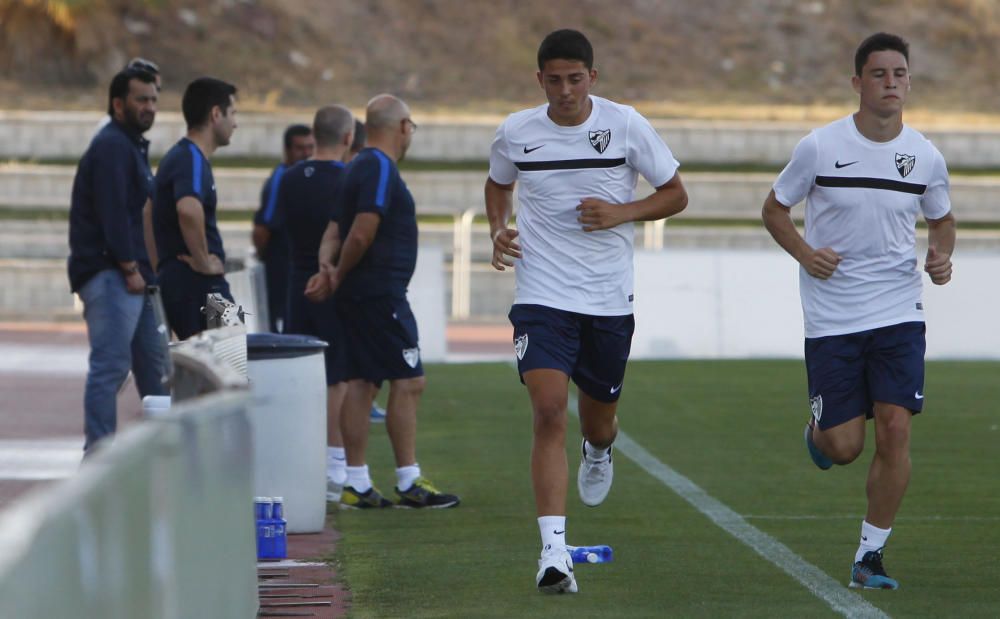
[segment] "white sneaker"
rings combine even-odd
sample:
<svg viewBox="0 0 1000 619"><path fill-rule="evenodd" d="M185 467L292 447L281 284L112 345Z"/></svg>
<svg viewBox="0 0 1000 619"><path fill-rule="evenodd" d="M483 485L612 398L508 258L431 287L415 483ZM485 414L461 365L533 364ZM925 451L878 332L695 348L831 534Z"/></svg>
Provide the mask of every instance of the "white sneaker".
<svg viewBox="0 0 1000 619"><path fill-rule="evenodd" d="M546 545L541 552L541 556L538 562L539 570L536 576L536 584L539 590L544 593L576 593L578 589L574 574L571 556L565 548L555 549L550 545Z"/></svg>
<svg viewBox="0 0 1000 619"><path fill-rule="evenodd" d="M578 490L581 501L588 506L596 506L602 503L608 494L613 480L613 469L612 454L613 448L609 448L608 453L602 460L592 460L586 455L585 440L581 447L583 452L578 472Z"/></svg>
<svg viewBox="0 0 1000 619"><path fill-rule="evenodd" d="M338 483L327 476L327 482L326 499L328 502L339 503L343 489L345 483Z"/></svg>

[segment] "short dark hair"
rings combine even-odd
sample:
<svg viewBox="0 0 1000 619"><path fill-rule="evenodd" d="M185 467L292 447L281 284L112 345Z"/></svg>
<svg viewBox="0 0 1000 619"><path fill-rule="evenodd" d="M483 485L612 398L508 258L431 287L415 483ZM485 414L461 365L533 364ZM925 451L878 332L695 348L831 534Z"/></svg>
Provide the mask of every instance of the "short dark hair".
<svg viewBox="0 0 1000 619"><path fill-rule="evenodd" d="M353 141L350 147L350 152L357 153L365 147L366 139L366 133L365 124L358 119L355 119L355 132Z"/></svg>
<svg viewBox="0 0 1000 619"><path fill-rule="evenodd" d="M879 32L868 37L860 44L856 52L854 61L855 65L855 75L861 76L862 70L870 55L875 52L888 50L899 52L909 63L909 44L902 38L896 35L883 32Z"/></svg>
<svg viewBox="0 0 1000 619"><path fill-rule="evenodd" d="M128 96L131 80L135 79L147 84L155 84L155 77L150 73L143 70L132 68L127 68L117 73L113 78L109 86L108 105L108 114L114 116L113 100L117 98L123 100Z"/></svg>
<svg viewBox="0 0 1000 619"><path fill-rule="evenodd" d="M284 133L283 138L284 149L287 150L291 148L295 137L304 137L312 135L312 130L309 126L302 124L294 124L287 127Z"/></svg>
<svg viewBox="0 0 1000 619"><path fill-rule="evenodd" d="M558 59L582 62L588 70L593 69L593 49L588 39L579 31L568 29L561 29L550 33L543 40L538 50L537 59L539 71L543 70L546 62L554 59Z"/></svg>
<svg viewBox="0 0 1000 619"><path fill-rule="evenodd" d="M219 79L208 77L202 77L194 80L187 87L182 98L182 107L183 115L189 129L200 127L208 121L212 108L217 106L225 113L238 90L235 86Z"/></svg>

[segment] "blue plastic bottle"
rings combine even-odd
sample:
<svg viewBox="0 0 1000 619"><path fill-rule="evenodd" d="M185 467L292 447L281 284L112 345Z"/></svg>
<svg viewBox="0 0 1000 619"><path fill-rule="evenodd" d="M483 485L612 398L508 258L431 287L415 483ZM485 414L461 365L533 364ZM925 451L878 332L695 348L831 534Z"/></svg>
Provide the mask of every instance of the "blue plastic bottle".
<svg viewBox="0 0 1000 619"><path fill-rule="evenodd" d="M275 530L273 516L273 500L269 497L255 497L256 540L257 544L257 554L258 560L275 559Z"/></svg>
<svg viewBox="0 0 1000 619"><path fill-rule="evenodd" d="M287 537L286 528L287 522L284 518L283 511L283 497L273 497L272 522L274 529L274 552L273 557L279 559L287 558Z"/></svg>
<svg viewBox="0 0 1000 619"><path fill-rule="evenodd" d="M604 563L613 561L613 552L611 547L606 545L596 545L592 546L566 546L574 563Z"/></svg>

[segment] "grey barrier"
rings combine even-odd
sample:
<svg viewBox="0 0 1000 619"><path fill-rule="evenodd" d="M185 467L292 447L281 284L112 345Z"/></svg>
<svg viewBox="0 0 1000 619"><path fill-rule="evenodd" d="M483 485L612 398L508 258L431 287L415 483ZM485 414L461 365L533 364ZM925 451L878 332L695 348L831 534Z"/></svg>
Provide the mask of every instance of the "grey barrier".
<svg viewBox="0 0 1000 619"><path fill-rule="evenodd" d="M24 619L71 617L82 619L186 619L194 617L249 619L258 612L254 521L252 517L252 435L247 413L249 397L244 379L214 357L209 346L196 350L181 346L171 350L174 366L201 378L212 389L223 389L178 403L166 415L128 428L86 460L74 477L31 493L0 514L0 617Z"/></svg>

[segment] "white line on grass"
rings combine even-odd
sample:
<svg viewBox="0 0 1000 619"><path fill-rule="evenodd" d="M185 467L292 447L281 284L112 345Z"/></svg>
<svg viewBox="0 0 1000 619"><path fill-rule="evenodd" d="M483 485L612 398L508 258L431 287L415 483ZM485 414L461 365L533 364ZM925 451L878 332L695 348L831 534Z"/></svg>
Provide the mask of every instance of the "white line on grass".
<svg viewBox="0 0 1000 619"><path fill-rule="evenodd" d="M888 618L888 615L859 596L849 592L845 586L799 556L782 543L748 523L744 518L724 504L710 495L692 481L662 462L629 437L625 432L619 430L615 444L616 452L626 456L694 507L721 528L793 578L839 613L849 618ZM578 415L577 403L571 399L570 411Z"/></svg>
<svg viewBox="0 0 1000 619"><path fill-rule="evenodd" d="M743 514L742 518L751 520L861 520L865 514L842 514L838 515L798 514ZM956 516L929 515L925 516L899 516L894 519L894 523L917 522L995 522L1000 521L1000 517L978 516Z"/></svg>

